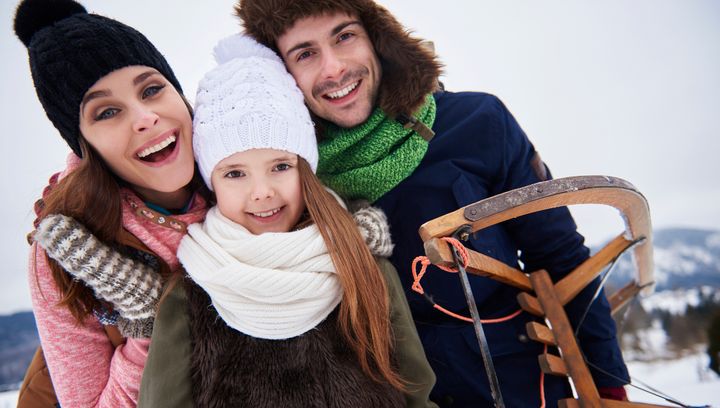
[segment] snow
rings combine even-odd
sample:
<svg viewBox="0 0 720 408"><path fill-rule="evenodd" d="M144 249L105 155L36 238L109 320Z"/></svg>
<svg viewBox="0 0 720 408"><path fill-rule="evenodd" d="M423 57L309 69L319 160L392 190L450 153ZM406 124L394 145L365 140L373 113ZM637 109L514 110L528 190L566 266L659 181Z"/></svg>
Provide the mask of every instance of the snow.
<svg viewBox="0 0 720 408"><path fill-rule="evenodd" d="M711 235L709 235L706 239L706 245L711 248L720 248L720 233L715 233Z"/></svg>
<svg viewBox="0 0 720 408"><path fill-rule="evenodd" d="M659 283L664 282L668 279L670 275L681 276L688 276L694 274L701 268L705 268L712 265L717 256L701 247L683 244L679 241L667 248L654 248L654 259L656 264L655 275L656 279ZM711 245L716 241L710 240Z"/></svg>
<svg viewBox="0 0 720 408"><path fill-rule="evenodd" d="M666 347L668 338L666 333L663 329L661 323L658 319L654 319L649 329L640 330L636 333L629 333L623 334L623 345L631 346L633 347L624 347L623 354L626 361L644 361L651 360L658 356L662 355Z"/></svg>
<svg viewBox="0 0 720 408"><path fill-rule="evenodd" d="M663 310L677 316L683 316L688 306L697 307L704 300L712 300L716 302L720 300L720 291L716 288L708 286L703 286L698 288L686 289L669 290L658 292L646 298L641 299L640 301L644 310L648 312L655 310Z"/></svg>
<svg viewBox="0 0 720 408"><path fill-rule="evenodd" d="M6 392L0 393L0 408L12 408L16 407L17 403L18 391L10 391Z"/></svg>
<svg viewBox="0 0 720 408"><path fill-rule="evenodd" d="M642 382L670 396L674 399L692 407L708 405L716 408L720 408L720 377L708 368L709 358L706 353L697 353L677 360L648 362L631 362L627 364L634 383L639 386L645 388ZM664 400L632 387L626 387L631 401L674 406Z"/></svg>

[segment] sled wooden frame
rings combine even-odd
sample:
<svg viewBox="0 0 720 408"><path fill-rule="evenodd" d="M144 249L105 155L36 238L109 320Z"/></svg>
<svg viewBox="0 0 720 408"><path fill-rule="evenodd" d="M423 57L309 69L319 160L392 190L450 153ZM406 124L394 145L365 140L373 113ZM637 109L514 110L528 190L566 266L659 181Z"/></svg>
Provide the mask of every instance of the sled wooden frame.
<svg viewBox="0 0 720 408"><path fill-rule="evenodd" d="M545 374L571 377L578 397L559 401L559 407L606 407L610 408L641 407L664 407L660 405L601 399L575 338L574 333L563 307L600 274L604 268L626 250L632 247L637 273L634 280L607 298L614 313L639 293L651 294L654 286L653 275L652 231L647 201L632 184L622 179L606 176L578 176L545 181L503 193L469 205L425 223L418 229L429 259L434 265L454 266L454 259L449 245L440 238L450 236L463 225L470 225L472 232L518 217L547 209L579 204L601 204L616 208L625 222L625 230L595 254L554 285L547 272L540 270L528 274L468 248L469 260L466 269L468 273L491 278L525 291L517 296L523 310L544 318L550 326L531 321L527 326L528 336L533 340L560 349L562 357L547 353L539 355L539 364Z"/></svg>

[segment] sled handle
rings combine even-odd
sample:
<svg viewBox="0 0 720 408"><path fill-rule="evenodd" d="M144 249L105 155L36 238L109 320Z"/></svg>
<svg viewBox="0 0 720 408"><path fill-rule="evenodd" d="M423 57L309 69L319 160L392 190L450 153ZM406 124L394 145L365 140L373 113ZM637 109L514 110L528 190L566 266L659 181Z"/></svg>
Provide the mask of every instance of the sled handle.
<svg viewBox="0 0 720 408"><path fill-rule="evenodd" d="M637 271L637 286L642 288L641 293L646 296L653 292L654 285L653 274L652 229L648 203L644 196L630 183L622 179L608 176L592 175L561 178L537 183L499 194L466 206L422 224L419 229L419 233L426 246L426 252L437 252L435 238L449 236L462 225L469 224L473 232L514 218L548 209L579 204L598 204L610 206L618 210L625 223L624 239L631 242L644 241L633 247L633 257Z"/></svg>

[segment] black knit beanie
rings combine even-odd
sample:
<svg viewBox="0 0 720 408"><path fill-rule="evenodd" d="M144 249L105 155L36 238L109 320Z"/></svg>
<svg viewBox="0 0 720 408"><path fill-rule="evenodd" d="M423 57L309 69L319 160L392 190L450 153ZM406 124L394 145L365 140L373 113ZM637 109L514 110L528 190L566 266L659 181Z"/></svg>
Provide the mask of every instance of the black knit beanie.
<svg viewBox="0 0 720 408"><path fill-rule="evenodd" d="M17 7L14 23L15 33L28 49L30 68L38 97L48 117L74 152L81 157L79 121L80 104L85 93L100 79L115 70L129 66L140 65L156 68L182 94L181 87L169 65L163 56L146 37L134 29L115 20L87 12L83 6L73 0L24 0Z"/></svg>

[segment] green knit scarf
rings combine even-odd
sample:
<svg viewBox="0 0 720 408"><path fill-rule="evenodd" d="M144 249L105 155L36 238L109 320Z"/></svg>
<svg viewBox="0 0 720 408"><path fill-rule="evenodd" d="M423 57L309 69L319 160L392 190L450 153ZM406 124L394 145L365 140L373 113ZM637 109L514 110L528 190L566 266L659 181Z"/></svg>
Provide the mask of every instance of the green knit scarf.
<svg viewBox="0 0 720 408"><path fill-rule="evenodd" d="M380 108L376 108L366 122L353 128L342 128L332 124L328 124L322 141L318 144L319 160L317 175L329 187L347 199L366 199L372 203L396 186L416 169L427 151L428 143L412 129L406 128L394 119L388 117ZM428 94L425 102L414 116L431 129L435 119L436 105L432 95Z"/></svg>

